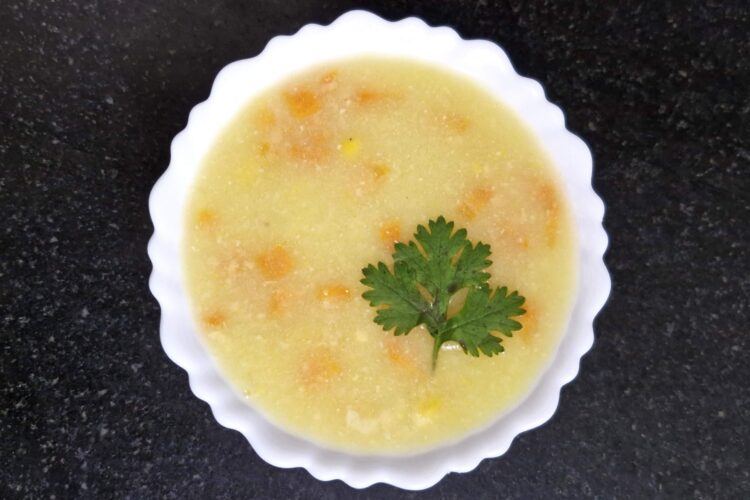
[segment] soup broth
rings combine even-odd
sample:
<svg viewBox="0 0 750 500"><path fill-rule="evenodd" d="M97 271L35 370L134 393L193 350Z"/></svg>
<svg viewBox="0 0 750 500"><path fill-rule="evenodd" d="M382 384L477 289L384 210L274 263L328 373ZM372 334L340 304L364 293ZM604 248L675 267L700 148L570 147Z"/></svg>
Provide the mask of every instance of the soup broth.
<svg viewBox="0 0 750 500"><path fill-rule="evenodd" d="M228 379L257 408L281 427L330 447L367 452L403 452L429 447L478 429L518 402L530 389L550 361L565 329L575 289L576 245L571 215L562 187L546 155L516 115L481 87L457 74L414 61L379 58L363 58L332 63L295 75L252 99L220 135L202 165L187 206L184 246L186 283L200 335ZM420 327L399 338L372 322L376 311L363 299L362 267L382 260L390 265L394 242L411 240L417 226L441 215L468 230L468 239L492 245L491 286L507 286L527 297L520 331L502 341L506 351L495 357L469 357L456 345L444 344L434 372L431 367L432 337Z"/></svg>

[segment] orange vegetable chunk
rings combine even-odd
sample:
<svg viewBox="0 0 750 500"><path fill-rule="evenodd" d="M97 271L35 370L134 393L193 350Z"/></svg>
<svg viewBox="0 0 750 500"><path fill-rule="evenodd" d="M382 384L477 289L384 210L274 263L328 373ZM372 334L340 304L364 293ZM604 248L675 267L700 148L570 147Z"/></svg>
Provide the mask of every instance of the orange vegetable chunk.
<svg viewBox="0 0 750 500"><path fill-rule="evenodd" d="M294 266L293 260L289 253L283 245L275 245L274 247L256 257L256 263L264 277L269 280L277 280L284 277L291 272Z"/></svg>
<svg viewBox="0 0 750 500"><path fill-rule="evenodd" d="M396 366L405 371L410 373L410 375L420 377L427 374L429 365L422 353L416 354L409 349L406 339L392 336L385 339L385 347L387 359ZM423 332L414 332L418 334Z"/></svg>
<svg viewBox="0 0 750 500"><path fill-rule="evenodd" d="M379 236L382 242L391 250L395 244L401 240L401 226L399 221L395 219L391 219L380 225L379 232Z"/></svg>
<svg viewBox="0 0 750 500"><path fill-rule="evenodd" d="M204 313L201 318L204 325L211 328L219 328L224 326L226 322L226 316L220 311L209 311L211 312Z"/></svg>
<svg viewBox="0 0 750 500"><path fill-rule="evenodd" d="M373 164L370 168L377 181L382 181L390 172L390 168L383 164Z"/></svg>
<svg viewBox="0 0 750 500"><path fill-rule="evenodd" d="M475 219L479 214L489 203L493 195L493 191L491 189L484 187L477 187L472 190L465 199L459 202L458 209L459 213L469 220Z"/></svg>
<svg viewBox="0 0 750 500"><path fill-rule="evenodd" d="M331 349L324 347L319 347L312 350L309 354L307 358L302 361L299 374L302 385L306 388L316 388L330 381L341 373L342 369L339 361Z"/></svg>
<svg viewBox="0 0 750 500"><path fill-rule="evenodd" d="M289 155L296 160L314 162L319 162L328 156L330 150L330 146L329 136L323 130L316 128L312 128L299 135L295 136L290 142L289 147Z"/></svg>
<svg viewBox="0 0 750 500"><path fill-rule="evenodd" d="M446 113L437 115L436 119L439 124L445 127L445 130L454 134L464 134L469 128L471 123L467 117L453 112L446 112Z"/></svg>
<svg viewBox="0 0 750 500"><path fill-rule="evenodd" d="M302 119L309 117L317 113L321 108L321 104L319 99L314 92L308 90L296 88L283 93L284 99L287 106L290 111L295 118Z"/></svg>
<svg viewBox="0 0 750 500"><path fill-rule="evenodd" d="M350 289L342 285L330 285L319 288L317 295L318 299L325 302L341 301L351 299L351 293Z"/></svg>
<svg viewBox="0 0 750 500"><path fill-rule="evenodd" d="M548 247L553 247L556 242L558 229L560 205L557 192L554 186L549 183L542 183L537 190L537 197L541 205L545 212L545 239Z"/></svg>
<svg viewBox="0 0 750 500"><path fill-rule="evenodd" d="M392 93L387 92L370 88L363 88L356 91L354 95L354 99L355 103L361 106L371 106L382 103L395 97Z"/></svg>
<svg viewBox="0 0 750 500"><path fill-rule="evenodd" d="M199 228L206 228L211 227L215 224L217 220L217 216L215 211L208 209L204 208L199 210L196 215L196 222Z"/></svg>

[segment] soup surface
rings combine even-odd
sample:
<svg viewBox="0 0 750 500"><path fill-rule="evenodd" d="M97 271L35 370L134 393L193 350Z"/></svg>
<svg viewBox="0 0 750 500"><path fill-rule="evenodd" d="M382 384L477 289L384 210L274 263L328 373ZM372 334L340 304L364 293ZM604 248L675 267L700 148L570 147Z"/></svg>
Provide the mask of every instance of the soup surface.
<svg viewBox="0 0 750 500"><path fill-rule="evenodd" d="M367 452L396 452L422 449L479 428L518 402L536 381L554 353L565 327L575 290L576 246L571 216L561 186L547 158L517 117L487 92L461 76L421 63L397 59L361 58L314 68L278 84L250 101L217 140L202 165L187 206L184 251L186 283L201 336L229 380L264 414L286 429L327 446ZM493 357L469 357L456 345L444 344L434 373L431 368L432 337L420 327L399 338L372 322L376 311L363 299L362 267L381 260L391 266L394 241L410 241L417 226L441 215L468 230L469 240L492 245L491 286L506 286L526 297L526 314L517 318L524 326L510 338L503 337L505 352Z"/></svg>

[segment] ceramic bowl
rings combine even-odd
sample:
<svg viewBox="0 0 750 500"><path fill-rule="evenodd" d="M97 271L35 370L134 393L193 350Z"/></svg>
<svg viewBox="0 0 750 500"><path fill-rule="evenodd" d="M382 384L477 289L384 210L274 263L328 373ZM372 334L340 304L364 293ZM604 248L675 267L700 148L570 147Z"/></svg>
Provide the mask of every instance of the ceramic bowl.
<svg viewBox="0 0 750 500"><path fill-rule="evenodd" d="M160 336L164 350L173 361L188 372L192 393L209 404L218 423L241 432L261 458L278 467L303 467L320 480L340 479L357 489L381 482L407 489L427 489L449 473L473 470L482 459L503 455L517 435L547 421L555 412L561 387L576 377L581 357L593 346L592 322L609 295L610 279L602 259L608 242L602 223L604 205L591 187L592 157L585 143L566 129L562 110L547 101L540 83L517 75L503 49L488 41L463 39L448 27L431 27L415 17L391 23L363 10L344 14L328 26L307 25L293 35L273 37L261 55L229 64L217 75L208 99L191 110L186 128L175 137L171 145L171 163L154 187L148 202L155 230L147 250L154 266L149 285L161 308ZM203 159L216 137L253 96L289 76L311 66L357 55L395 56L427 62L464 75L491 93L516 113L537 138L559 172L572 208L577 229L579 266L578 287L566 331L551 362L532 389L515 408L499 416L493 423L461 440L418 453L402 455L360 455L325 448L285 431L253 409L222 375L196 333L183 280L181 253L184 208L191 186Z"/></svg>

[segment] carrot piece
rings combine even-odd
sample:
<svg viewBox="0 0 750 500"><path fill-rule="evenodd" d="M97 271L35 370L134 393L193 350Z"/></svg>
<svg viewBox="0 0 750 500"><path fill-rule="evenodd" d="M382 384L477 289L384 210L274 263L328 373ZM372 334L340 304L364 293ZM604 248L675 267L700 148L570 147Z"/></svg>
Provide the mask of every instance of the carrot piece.
<svg viewBox="0 0 750 500"><path fill-rule="evenodd" d="M381 164L373 164L370 168L374 176L376 181L380 181L384 180L386 176L390 173L390 169L388 166Z"/></svg>
<svg viewBox="0 0 750 500"><path fill-rule="evenodd" d="M307 388L316 388L330 381L342 372L342 368L340 363L331 349L325 347L321 347L312 350L306 359L301 363L299 376L302 385Z"/></svg>
<svg viewBox="0 0 750 500"><path fill-rule="evenodd" d="M468 203L464 201L460 201L457 208L458 212L467 219L472 220L477 216L476 212Z"/></svg>
<svg viewBox="0 0 750 500"><path fill-rule="evenodd" d="M393 343L388 343L386 347L386 351L388 359L397 365L404 367L409 367L411 364L409 358L405 354L402 349Z"/></svg>
<svg viewBox="0 0 750 500"><path fill-rule="evenodd" d="M330 145L329 136L322 130L316 128L312 128L306 131L303 135L295 137L290 143L288 151L290 156L296 160L314 162L319 162L328 156L330 149Z"/></svg>
<svg viewBox="0 0 750 500"><path fill-rule="evenodd" d="M321 108L321 104L319 99L316 94L308 90L295 88L284 92L283 96L286 104L293 116L299 119L303 119L311 116L317 113Z"/></svg>
<svg viewBox="0 0 750 500"><path fill-rule="evenodd" d="M390 337L385 340L385 349L387 359L396 366L412 375L421 377L427 374L427 365L421 362L422 358L417 359L413 352L405 345L405 339L400 338Z"/></svg>
<svg viewBox="0 0 750 500"><path fill-rule="evenodd" d="M538 187L537 192L537 198L545 212L545 240L549 248L555 245L558 233L558 228L560 208L560 204L557 192L554 186L550 183L545 182Z"/></svg>
<svg viewBox="0 0 750 500"><path fill-rule="evenodd" d="M459 202L458 207L459 213L469 220L475 219L478 215L489 203L494 193L491 189L484 187L477 187L472 190L465 199Z"/></svg>
<svg viewBox="0 0 750 500"><path fill-rule="evenodd" d="M220 311L213 311L202 314L201 319L204 325L211 328L219 328L224 326L226 322L226 318L225 314Z"/></svg>
<svg viewBox="0 0 750 500"><path fill-rule="evenodd" d="M368 88L363 88L356 91L354 95L354 100L357 105L364 106L372 106L394 98L396 96L389 92Z"/></svg>
<svg viewBox="0 0 750 500"><path fill-rule="evenodd" d="M435 119L438 124L445 127L446 131L455 134L463 134L470 128L471 122L467 117L453 112L448 112L436 115Z"/></svg>
<svg viewBox="0 0 750 500"><path fill-rule="evenodd" d="M318 300L325 302L343 301L351 298L351 293L350 289L342 285L330 285L319 288L317 295Z"/></svg>
<svg viewBox="0 0 750 500"><path fill-rule="evenodd" d="M217 220L217 216L215 211L210 209L205 208L199 210L196 215L196 220L198 227L203 229L211 227L215 224Z"/></svg>
<svg viewBox="0 0 750 500"><path fill-rule="evenodd" d="M379 236L382 242L391 250L395 244L401 240L401 227L400 222L396 219L391 219L381 224L379 228Z"/></svg>
<svg viewBox="0 0 750 500"><path fill-rule="evenodd" d="M275 246L256 257L256 263L264 277L269 280L277 280L284 277L291 272L294 266L293 260L288 251L281 245L275 245Z"/></svg>

